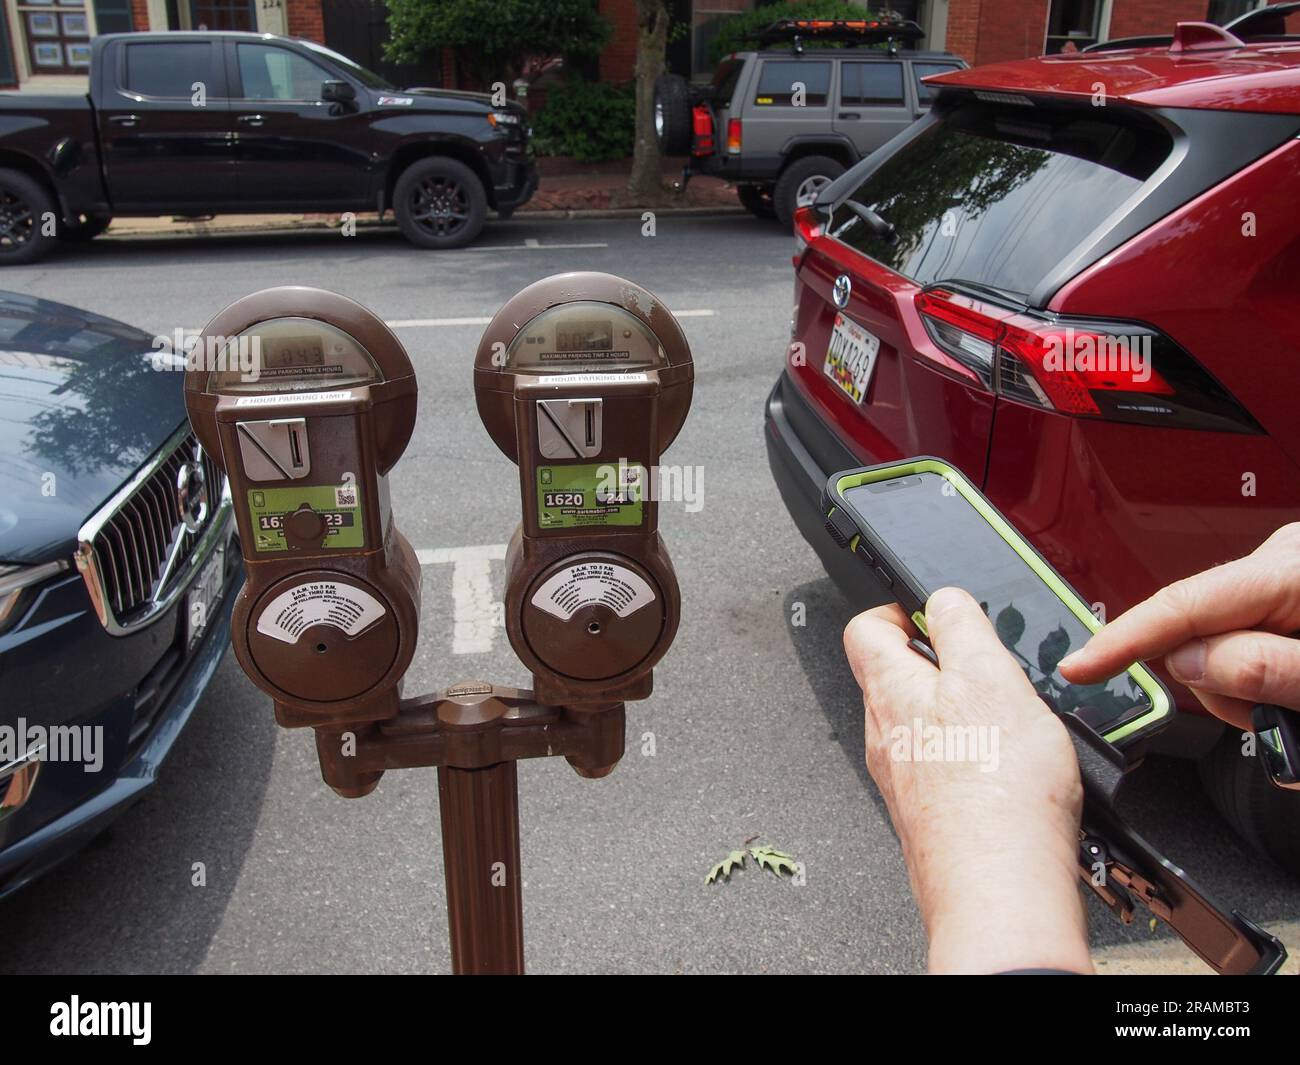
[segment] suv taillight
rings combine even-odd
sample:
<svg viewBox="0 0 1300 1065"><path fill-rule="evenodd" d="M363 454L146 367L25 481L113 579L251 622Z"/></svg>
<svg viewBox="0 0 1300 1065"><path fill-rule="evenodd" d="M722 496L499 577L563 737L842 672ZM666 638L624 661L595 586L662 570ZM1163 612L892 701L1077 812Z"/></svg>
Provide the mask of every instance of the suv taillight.
<svg viewBox="0 0 1300 1065"><path fill-rule="evenodd" d="M707 105L700 104L693 107L692 112L693 135L691 153L694 157L706 157L712 155L714 151L714 125L712 112Z"/></svg>
<svg viewBox="0 0 1300 1065"><path fill-rule="evenodd" d="M740 154L742 149L742 124L740 119L730 118L727 124L727 152L730 154Z"/></svg>
<svg viewBox="0 0 1300 1065"><path fill-rule="evenodd" d="M1048 319L1021 312L999 311L942 288L931 288L917 295L915 303L932 342L948 359L941 361L946 368L976 380L984 387L1007 398L1070 415L1165 427L1259 433L1259 425L1242 406L1175 342L1155 329L1127 322L1059 317Z"/></svg>
<svg viewBox="0 0 1300 1065"><path fill-rule="evenodd" d="M806 250L813 240L823 234L821 223L816 213L812 207L801 207L796 210L793 228L795 240L795 252L792 260L793 266L798 267Z"/></svg>

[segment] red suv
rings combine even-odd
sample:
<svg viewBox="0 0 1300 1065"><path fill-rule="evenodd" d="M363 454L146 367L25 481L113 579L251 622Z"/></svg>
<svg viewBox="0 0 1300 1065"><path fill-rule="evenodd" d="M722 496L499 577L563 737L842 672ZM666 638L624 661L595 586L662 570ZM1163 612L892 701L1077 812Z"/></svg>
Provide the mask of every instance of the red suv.
<svg viewBox="0 0 1300 1065"><path fill-rule="evenodd" d="M966 472L1079 590L1112 617L1165 584L1251 550L1279 526L1300 515L1300 37L1239 38L1209 24L1182 24L1166 44L1045 57L976 68L926 79L938 93L931 113L837 180L797 215L792 348L765 410L769 461L787 508L837 584L858 606L887 600L864 569L831 543L817 501L834 470L924 453L945 457ZM1200 758L1208 791L1243 836L1294 872L1300 872L1300 795L1272 788L1253 759L1240 758L1240 738L1203 714L1187 690L1171 684L1185 710L1157 748Z"/></svg>

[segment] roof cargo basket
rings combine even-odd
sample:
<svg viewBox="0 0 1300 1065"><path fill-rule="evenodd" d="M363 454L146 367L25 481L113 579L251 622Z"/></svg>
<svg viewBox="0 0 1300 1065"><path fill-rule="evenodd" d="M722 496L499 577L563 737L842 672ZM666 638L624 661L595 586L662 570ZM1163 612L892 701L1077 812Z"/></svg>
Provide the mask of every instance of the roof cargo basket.
<svg viewBox="0 0 1300 1065"><path fill-rule="evenodd" d="M759 34L757 41L760 47L789 41L796 53L802 52L805 42L834 42L852 45L886 43L892 51L896 50L896 41L911 45L924 38L925 32L915 21L898 19L783 19L774 22Z"/></svg>

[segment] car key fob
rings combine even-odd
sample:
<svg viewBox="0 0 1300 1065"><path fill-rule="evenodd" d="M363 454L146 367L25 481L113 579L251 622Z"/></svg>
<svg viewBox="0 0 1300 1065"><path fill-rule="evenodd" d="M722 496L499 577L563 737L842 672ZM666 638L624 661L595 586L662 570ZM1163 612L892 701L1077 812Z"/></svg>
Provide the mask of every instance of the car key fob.
<svg viewBox="0 0 1300 1065"><path fill-rule="evenodd" d="M1259 704L1254 707L1252 714L1252 725L1257 738L1257 749L1269 778L1275 786L1290 790L1300 790L1300 713L1273 704Z"/></svg>

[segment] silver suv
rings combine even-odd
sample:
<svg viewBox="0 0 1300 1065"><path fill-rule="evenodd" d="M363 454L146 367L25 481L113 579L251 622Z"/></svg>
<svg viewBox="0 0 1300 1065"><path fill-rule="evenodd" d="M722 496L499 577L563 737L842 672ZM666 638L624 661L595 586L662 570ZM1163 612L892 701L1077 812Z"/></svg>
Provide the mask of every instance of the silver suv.
<svg viewBox="0 0 1300 1065"><path fill-rule="evenodd" d="M785 226L791 225L796 208L810 203L822 187L896 135L928 110L932 94L921 79L967 66L962 59L949 53L898 49L924 35L915 22L876 20L781 20L767 29L759 42L764 46L783 41L785 45L725 56L708 86L693 86L678 75L665 75L656 82L655 117L661 148L668 155L690 154L682 184L695 172L720 177L736 184L744 207L760 217L775 217ZM806 49L806 43L845 43L849 47Z"/></svg>

